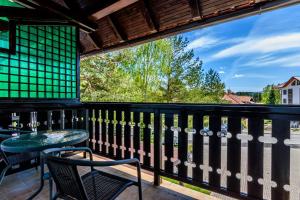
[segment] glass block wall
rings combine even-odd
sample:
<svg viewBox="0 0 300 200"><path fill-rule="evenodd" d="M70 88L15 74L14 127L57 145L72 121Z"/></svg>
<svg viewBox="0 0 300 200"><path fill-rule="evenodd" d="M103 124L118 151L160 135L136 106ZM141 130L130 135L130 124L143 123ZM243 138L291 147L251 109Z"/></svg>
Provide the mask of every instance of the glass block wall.
<svg viewBox="0 0 300 200"><path fill-rule="evenodd" d="M77 98L77 73L76 32L76 27L70 26L33 26L21 25L16 27L16 54L0 53L0 98L36 98L59 99L64 99Z"/></svg>

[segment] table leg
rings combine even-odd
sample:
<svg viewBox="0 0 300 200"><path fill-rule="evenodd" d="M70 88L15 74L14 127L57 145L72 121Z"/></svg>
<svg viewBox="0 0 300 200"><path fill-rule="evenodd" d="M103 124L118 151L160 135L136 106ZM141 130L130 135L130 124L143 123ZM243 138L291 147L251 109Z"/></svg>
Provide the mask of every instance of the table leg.
<svg viewBox="0 0 300 200"><path fill-rule="evenodd" d="M42 155L40 155L40 166L41 170L40 177L40 185L37 191L33 192L35 193L31 195L27 200L31 200L39 194L42 190L44 186L44 160Z"/></svg>

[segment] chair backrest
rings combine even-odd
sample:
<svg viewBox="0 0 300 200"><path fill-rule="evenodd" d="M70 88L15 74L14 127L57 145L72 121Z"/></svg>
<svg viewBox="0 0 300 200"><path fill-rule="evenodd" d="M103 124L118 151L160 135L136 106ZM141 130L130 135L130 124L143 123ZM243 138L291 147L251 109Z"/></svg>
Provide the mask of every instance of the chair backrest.
<svg viewBox="0 0 300 200"><path fill-rule="evenodd" d="M66 158L62 158L54 156L46 156L46 162L52 177L54 180L55 184L56 184L59 195L66 196L79 200L88 200L85 190L83 186L82 181L78 172L76 164L72 164L72 160Z"/></svg>

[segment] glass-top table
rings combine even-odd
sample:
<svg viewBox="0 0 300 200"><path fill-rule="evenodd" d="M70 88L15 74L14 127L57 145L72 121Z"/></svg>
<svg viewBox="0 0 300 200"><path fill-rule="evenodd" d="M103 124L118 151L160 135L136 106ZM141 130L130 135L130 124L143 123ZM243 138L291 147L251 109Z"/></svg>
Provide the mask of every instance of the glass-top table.
<svg viewBox="0 0 300 200"><path fill-rule="evenodd" d="M88 139L88 133L84 130L80 130L74 129L72 130L65 130L45 131L33 132L10 138L5 140L1 143L1 147L2 151L14 153L20 153L38 151L42 151L46 149L67 146L77 144L82 142Z"/></svg>
<svg viewBox="0 0 300 200"><path fill-rule="evenodd" d="M87 131L83 130L75 129L70 130L63 130L43 131L33 132L9 138L1 142L1 150L5 152L15 153L34 152L40 152L46 149L53 148L58 148L66 146L74 145L85 141L88 139L89 135ZM40 178L40 186L36 192L27 199L32 199L38 195L42 191L44 184L44 180L46 177L44 171L44 160L41 153L40 160L41 173ZM49 178L50 194L50 200L52 196L52 182Z"/></svg>

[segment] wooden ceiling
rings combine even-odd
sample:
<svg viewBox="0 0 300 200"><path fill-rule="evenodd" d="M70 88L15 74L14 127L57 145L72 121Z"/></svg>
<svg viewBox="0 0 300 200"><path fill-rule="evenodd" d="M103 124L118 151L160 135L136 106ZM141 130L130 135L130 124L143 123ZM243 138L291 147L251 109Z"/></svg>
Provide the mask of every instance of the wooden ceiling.
<svg viewBox="0 0 300 200"><path fill-rule="evenodd" d="M299 0L13 0L26 6L29 9L33 9L40 12L51 13L59 18L79 25L81 29L80 34L81 55L86 56L94 54L118 49L142 43L197 28L199 28L228 20L269 10L297 3L299 3Z"/></svg>

